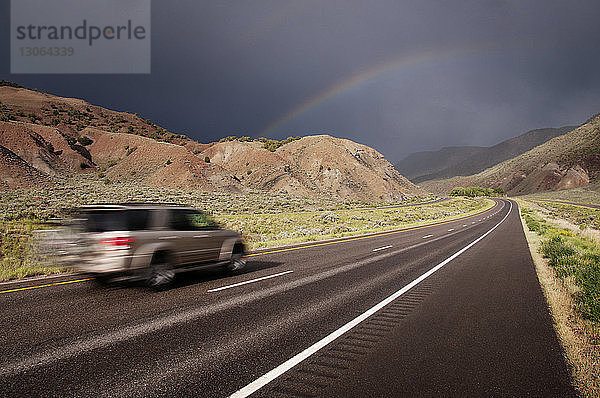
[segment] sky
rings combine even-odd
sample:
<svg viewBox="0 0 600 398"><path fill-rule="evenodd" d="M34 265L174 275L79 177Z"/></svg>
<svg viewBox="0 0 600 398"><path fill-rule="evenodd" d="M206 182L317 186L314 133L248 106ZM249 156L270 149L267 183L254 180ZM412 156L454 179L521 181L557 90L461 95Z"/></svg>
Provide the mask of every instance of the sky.
<svg viewBox="0 0 600 398"><path fill-rule="evenodd" d="M206 143L229 135L278 138L326 133L372 146L393 163L414 152L458 145L489 146L532 129L579 124L600 110L600 1L527 1L473 0L455 1L401 0L391 1L317 0L253 0L151 1L151 72L147 74L10 74L10 1L0 1L0 78L56 95L82 98L95 105L139 114L172 131Z"/></svg>

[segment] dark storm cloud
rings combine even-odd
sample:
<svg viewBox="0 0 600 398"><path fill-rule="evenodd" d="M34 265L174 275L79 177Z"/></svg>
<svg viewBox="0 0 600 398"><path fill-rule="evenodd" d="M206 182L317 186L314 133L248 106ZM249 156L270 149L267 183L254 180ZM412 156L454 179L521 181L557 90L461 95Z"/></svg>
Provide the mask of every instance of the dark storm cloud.
<svg viewBox="0 0 600 398"><path fill-rule="evenodd" d="M9 60L2 58L0 77L61 95L80 97L102 106L139 113L175 132L183 132L204 142L228 135L257 135L267 131L275 138L319 132L350 138L374 147L394 161L416 150L435 149L445 145L490 145L533 128L579 123L600 110L600 52L598 48L600 3L594 1L285 1L153 1L152 6L152 73L148 75L9 75ZM8 54L7 1L0 7L3 53Z"/></svg>

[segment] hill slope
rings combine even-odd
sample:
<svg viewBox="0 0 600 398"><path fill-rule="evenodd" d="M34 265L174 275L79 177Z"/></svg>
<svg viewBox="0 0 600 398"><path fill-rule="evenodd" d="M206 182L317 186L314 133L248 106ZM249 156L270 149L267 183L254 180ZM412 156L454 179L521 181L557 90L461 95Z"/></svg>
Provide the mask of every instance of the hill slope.
<svg viewBox="0 0 600 398"><path fill-rule="evenodd" d="M406 196L425 193L402 176L374 149L346 140L324 135L305 137L289 143L283 143L233 139L218 143L202 144L183 135L173 134L147 120L133 114L108 110L77 99L58 97L21 88L0 86L0 144L3 156L0 165L0 189L11 189L23 186L46 186L57 179L64 179L78 173L104 179L106 183L125 181L140 185L214 191L246 192L250 190L273 192L284 191L295 195L314 196L325 195L343 199L380 200L398 200Z"/></svg>
<svg viewBox="0 0 600 398"><path fill-rule="evenodd" d="M494 188L501 187L507 192L514 195L531 193L548 190L562 190L586 185L590 182L594 183L600 181L600 116L596 116L584 124L568 133L552 139L523 154L494 166L474 175L463 177L458 177L442 180L434 180L423 182L422 187L438 193L447 193L454 187L475 185Z"/></svg>
<svg viewBox="0 0 600 398"><path fill-rule="evenodd" d="M396 164L396 168L404 175L412 181L416 183L428 180L447 178L455 176L465 176L475 174L503 161L513 158L553 138L565 134L577 126L566 126L558 128L548 128L532 130L521 135L502 142L491 147L474 147L470 146L456 147L447 147L437 151L418 152L410 155Z"/></svg>

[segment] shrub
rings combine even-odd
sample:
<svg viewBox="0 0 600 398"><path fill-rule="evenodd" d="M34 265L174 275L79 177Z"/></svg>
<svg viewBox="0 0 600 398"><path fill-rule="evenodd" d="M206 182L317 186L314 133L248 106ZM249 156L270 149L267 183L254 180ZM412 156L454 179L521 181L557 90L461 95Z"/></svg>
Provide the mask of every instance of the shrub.
<svg viewBox="0 0 600 398"><path fill-rule="evenodd" d="M166 165L168 165L172 164L172 160L170 159L169 158L166 162Z"/></svg>
<svg viewBox="0 0 600 398"><path fill-rule="evenodd" d="M83 146L87 146L92 144L94 142L89 137L85 136L80 136L82 137L78 137L77 141Z"/></svg>
<svg viewBox="0 0 600 398"><path fill-rule="evenodd" d="M137 150L137 148L139 147L136 146L132 147L128 149L127 148L126 156L129 156L130 155Z"/></svg>
<svg viewBox="0 0 600 398"><path fill-rule="evenodd" d="M210 159L207 155L204 159L204 160L206 163L210 163Z"/></svg>

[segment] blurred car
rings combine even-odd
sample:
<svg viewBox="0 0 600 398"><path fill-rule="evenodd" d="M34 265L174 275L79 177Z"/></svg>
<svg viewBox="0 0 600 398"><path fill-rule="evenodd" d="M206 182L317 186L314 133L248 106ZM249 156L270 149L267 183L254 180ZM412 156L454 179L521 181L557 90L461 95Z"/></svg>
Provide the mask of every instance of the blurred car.
<svg viewBox="0 0 600 398"><path fill-rule="evenodd" d="M209 266L220 266L226 271L235 271L244 267L246 263L244 256L245 246L241 236L236 232L220 228L209 216L194 208L169 205L145 204L130 204L85 206L79 209L75 224L78 230L76 242L72 242L67 258L76 270L93 275L101 283L119 280L132 279L144 280L148 286L155 288L164 287L170 284L178 272L193 270Z"/></svg>

